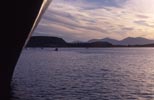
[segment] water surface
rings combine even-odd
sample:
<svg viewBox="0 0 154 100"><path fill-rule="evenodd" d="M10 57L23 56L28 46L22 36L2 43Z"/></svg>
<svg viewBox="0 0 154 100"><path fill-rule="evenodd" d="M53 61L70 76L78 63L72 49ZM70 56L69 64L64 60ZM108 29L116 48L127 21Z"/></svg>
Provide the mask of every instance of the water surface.
<svg viewBox="0 0 154 100"><path fill-rule="evenodd" d="M13 95L12 100L154 100L154 48L92 48L94 49L76 48L71 49L65 48L61 49L57 52L52 49L42 49L36 48L38 49L27 49L23 50L22 54L16 67L14 75L12 84L13 88Z"/></svg>

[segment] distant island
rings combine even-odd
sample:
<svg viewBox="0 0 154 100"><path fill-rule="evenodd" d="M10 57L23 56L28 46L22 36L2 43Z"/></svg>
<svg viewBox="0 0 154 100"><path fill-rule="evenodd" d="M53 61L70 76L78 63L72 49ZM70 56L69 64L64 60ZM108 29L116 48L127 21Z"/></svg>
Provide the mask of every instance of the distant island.
<svg viewBox="0 0 154 100"><path fill-rule="evenodd" d="M58 37L44 36L32 36L28 43L26 47L42 47L40 48L45 47L83 47L87 48L92 47L154 47L154 40L150 40L148 39L139 37L135 38L129 37L122 40L117 40L108 38L100 39L93 39L86 42L67 42L63 39Z"/></svg>

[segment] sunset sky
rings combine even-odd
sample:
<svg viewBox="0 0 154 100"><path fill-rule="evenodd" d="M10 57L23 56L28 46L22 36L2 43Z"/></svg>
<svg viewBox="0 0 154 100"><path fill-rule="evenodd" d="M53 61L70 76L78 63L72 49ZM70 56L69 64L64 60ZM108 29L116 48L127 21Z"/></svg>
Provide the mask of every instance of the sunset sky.
<svg viewBox="0 0 154 100"><path fill-rule="evenodd" d="M33 35L54 36L60 37L66 40L67 41L86 41L92 39L99 39L109 37L109 38L120 39L118 40L128 37L143 37L151 39L154 39L154 0L53 0L53 1L48 8L42 18Z"/></svg>

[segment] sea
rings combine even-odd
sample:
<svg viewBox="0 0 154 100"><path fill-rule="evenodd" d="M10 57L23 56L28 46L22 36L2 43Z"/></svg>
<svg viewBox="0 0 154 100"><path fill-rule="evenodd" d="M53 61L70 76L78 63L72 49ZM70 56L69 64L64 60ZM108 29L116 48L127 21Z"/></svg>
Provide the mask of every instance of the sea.
<svg viewBox="0 0 154 100"><path fill-rule="evenodd" d="M12 94L11 100L154 100L154 48L58 48L58 51L54 51L54 48L25 48L22 52L16 67L12 81L12 87L11 96Z"/></svg>

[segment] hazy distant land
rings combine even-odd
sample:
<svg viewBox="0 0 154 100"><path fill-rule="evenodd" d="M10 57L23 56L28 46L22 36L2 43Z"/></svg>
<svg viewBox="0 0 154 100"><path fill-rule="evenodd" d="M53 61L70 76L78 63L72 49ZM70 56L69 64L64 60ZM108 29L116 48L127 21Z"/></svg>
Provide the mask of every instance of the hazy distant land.
<svg viewBox="0 0 154 100"><path fill-rule="evenodd" d="M86 42L67 42L63 39L58 37L40 36L32 36L30 40L27 45L27 47L87 47L85 48L92 47L154 47L154 40L152 40L144 38L139 37L135 38L129 37L122 40L117 40L108 38L100 39L93 39Z"/></svg>

